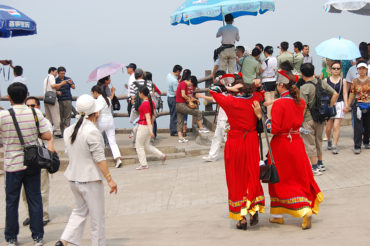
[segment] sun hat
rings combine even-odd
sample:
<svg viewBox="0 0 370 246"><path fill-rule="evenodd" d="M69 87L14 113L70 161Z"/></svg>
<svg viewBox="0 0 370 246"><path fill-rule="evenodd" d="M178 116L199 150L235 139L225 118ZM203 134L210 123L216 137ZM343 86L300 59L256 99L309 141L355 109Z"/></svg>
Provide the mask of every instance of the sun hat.
<svg viewBox="0 0 370 246"><path fill-rule="evenodd" d="M91 96L87 94L86 94L79 96L76 102L76 109L78 113L82 116L88 116L94 113L101 111L103 108L101 104L96 103L96 100Z"/></svg>
<svg viewBox="0 0 370 246"><path fill-rule="evenodd" d="M368 65L364 62L360 62L357 66L357 69L361 67L366 67L364 68L368 69Z"/></svg>
<svg viewBox="0 0 370 246"><path fill-rule="evenodd" d="M285 70L280 70L277 75L277 79L276 83L279 84L289 84L290 80L291 80L289 76ZM297 75L294 75L295 79L295 82L297 82L299 78Z"/></svg>

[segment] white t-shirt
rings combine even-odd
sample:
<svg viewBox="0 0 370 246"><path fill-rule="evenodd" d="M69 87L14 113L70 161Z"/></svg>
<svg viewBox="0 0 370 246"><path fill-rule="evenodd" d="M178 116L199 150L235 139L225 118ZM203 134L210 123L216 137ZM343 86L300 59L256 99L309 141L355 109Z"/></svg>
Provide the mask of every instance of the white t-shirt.
<svg viewBox="0 0 370 246"><path fill-rule="evenodd" d="M44 88L44 95L47 91L51 91L56 92L56 89L50 88L52 87L50 86L55 84L55 77L53 75L49 74L48 75L47 77L46 77L44 81L44 85L43 90Z"/></svg>
<svg viewBox="0 0 370 246"><path fill-rule="evenodd" d="M96 102L98 105L102 105L99 107L103 109L100 111L100 115L98 121L99 123L111 121L113 120L112 109L112 104L110 98L108 98L109 104L110 104L109 107L105 100L103 96L101 94L96 100Z"/></svg>
<svg viewBox="0 0 370 246"><path fill-rule="evenodd" d="M352 82L354 79L359 77L358 71L356 65L354 65L348 70L347 74L346 79L347 82L352 83ZM370 68L368 71L368 76L370 76Z"/></svg>
<svg viewBox="0 0 370 246"><path fill-rule="evenodd" d="M18 76L14 78L12 82L14 82L12 83L18 82L22 83L26 85L27 79L21 76Z"/></svg>
<svg viewBox="0 0 370 246"><path fill-rule="evenodd" d="M267 58L266 59L261 65L261 68L264 70L262 74L261 73L262 82L267 82L276 81L276 73L278 69L277 65L277 61L276 57L271 56Z"/></svg>
<svg viewBox="0 0 370 246"><path fill-rule="evenodd" d="M132 85L132 83L136 81L135 77L135 73L132 73L130 76L128 83L128 95L132 95L131 91L130 90L130 89Z"/></svg>

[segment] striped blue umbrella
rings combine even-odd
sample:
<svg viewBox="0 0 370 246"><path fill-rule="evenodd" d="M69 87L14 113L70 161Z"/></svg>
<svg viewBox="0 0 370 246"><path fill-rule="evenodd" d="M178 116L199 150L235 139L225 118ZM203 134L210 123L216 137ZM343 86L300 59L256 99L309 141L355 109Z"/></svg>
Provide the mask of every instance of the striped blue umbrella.
<svg viewBox="0 0 370 246"><path fill-rule="evenodd" d="M220 21L224 21L224 16L228 14L232 14L234 18L246 15L250 15L255 16L259 14L263 14L269 11L275 11L275 5L273 0L260 0L262 1L254 0L186 0L171 16L171 25L184 24L188 25L192 24L194 25L203 23L203 22L215 20Z"/></svg>
<svg viewBox="0 0 370 246"><path fill-rule="evenodd" d="M20 11L11 7L3 5L0 5L0 38L6 38L18 36L22 36L33 35L37 33L36 24L33 20Z"/></svg>

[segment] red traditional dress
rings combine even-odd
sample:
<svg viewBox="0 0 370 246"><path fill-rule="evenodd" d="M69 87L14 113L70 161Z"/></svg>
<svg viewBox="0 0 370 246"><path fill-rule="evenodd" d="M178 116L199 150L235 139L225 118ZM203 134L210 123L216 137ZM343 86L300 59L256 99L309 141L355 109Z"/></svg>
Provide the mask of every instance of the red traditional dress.
<svg viewBox="0 0 370 246"><path fill-rule="evenodd" d="M271 113L271 133L274 135L271 141L271 148L277 170L280 178L280 182L275 184L269 184L269 191L271 199L271 214L289 214L295 217L302 217L312 211L313 214L318 214L319 210L319 205L324 198L313 176L309 159L306 153L304 144L299 132L304 116L305 103L302 98L299 105L296 104L292 97L289 96L288 91L281 94L282 97L274 102Z"/></svg>
<svg viewBox="0 0 370 246"><path fill-rule="evenodd" d="M229 218L236 220L240 220L249 213L253 215L257 212L263 213L265 202L263 190L259 178L259 143L256 128L257 119L254 113L252 106L254 101L262 101L263 95L258 92L254 93L251 97L247 98L241 97L227 96L210 90L210 93L218 104L223 108L227 115L230 126L225 147L225 165L226 179L228 188L229 208Z"/></svg>

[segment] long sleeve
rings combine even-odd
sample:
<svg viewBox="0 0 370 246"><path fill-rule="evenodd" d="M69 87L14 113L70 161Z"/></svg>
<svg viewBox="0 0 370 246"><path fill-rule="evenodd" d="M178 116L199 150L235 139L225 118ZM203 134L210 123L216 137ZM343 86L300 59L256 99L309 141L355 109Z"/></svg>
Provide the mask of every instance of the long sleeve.
<svg viewBox="0 0 370 246"><path fill-rule="evenodd" d="M92 155L93 159L96 163L106 160L104 148L104 141L102 136L98 129L94 129L89 133L87 137L87 141L89 148L90 151Z"/></svg>
<svg viewBox="0 0 370 246"><path fill-rule="evenodd" d="M282 131L282 121L284 117L284 110L282 110L281 105L277 102L275 102L272 107L271 114L271 133L274 135Z"/></svg>
<svg viewBox="0 0 370 246"><path fill-rule="evenodd" d="M231 105L232 107L232 96L226 96L221 93L216 93L218 92L212 91L210 90L209 92L216 102L226 111Z"/></svg>

